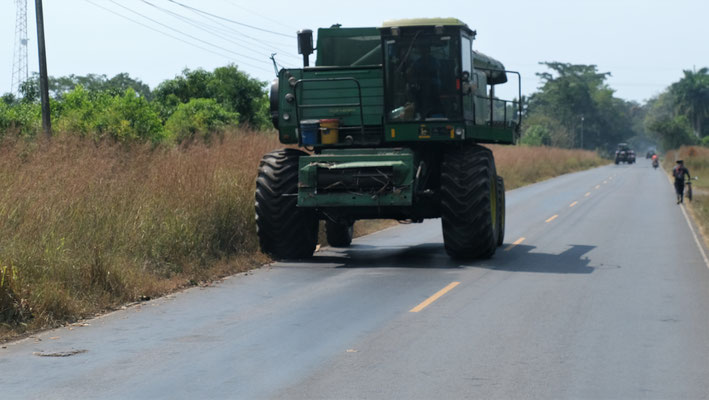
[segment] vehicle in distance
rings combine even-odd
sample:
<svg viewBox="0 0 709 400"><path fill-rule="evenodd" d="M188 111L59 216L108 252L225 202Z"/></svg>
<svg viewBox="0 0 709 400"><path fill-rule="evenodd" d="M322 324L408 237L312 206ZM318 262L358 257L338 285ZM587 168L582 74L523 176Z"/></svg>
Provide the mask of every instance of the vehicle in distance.
<svg viewBox="0 0 709 400"><path fill-rule="evenodd" d="M630 164L635 163L636 159L635 152L629 147L627 143L620 143L617 147L615 154L615 164L620 164L618 163L624 162Z"/></svg>
<svg viewBox="0 0 709 400"><path fill-rule="evenodd" d="M281 143L298 146L306 151L291 147L266 154L260 163L257 181L255 209L259 241L262 251L277 259L310 257L316 248L320 219L325 221L326 236L330 245L344 247L351 243L354 221L365 219L393 219L419 223L427 218L441 218L445 249L452 258L489 258L503 242L505 221L504 181L497 173L492 152L483 143L514 144L519 135L521 116L520 74L505 69L500 61L471 49L477 33L455 18L426 18L389 21L379 27L345 28L338 25L318 29L315 66L310 66L309 57L313 52L312 30L298 32L298 47L305 67L281 69L271 88L270 96L271 116ZM495 86L508 82L508 76L516 76L517 100L502 100L495 93Z"/></svg>

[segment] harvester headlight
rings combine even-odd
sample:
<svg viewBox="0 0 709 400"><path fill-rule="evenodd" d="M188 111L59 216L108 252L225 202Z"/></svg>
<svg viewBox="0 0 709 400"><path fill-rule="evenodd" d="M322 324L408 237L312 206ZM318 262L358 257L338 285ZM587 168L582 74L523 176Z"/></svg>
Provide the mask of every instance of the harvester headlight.
<svg viewBox="0 0 709 400"><path fill-rule="evenodd" d="M461 127L456 127L455 130L455 136L458 138L462 138L464 133L464 129Z"/></svg>
<svg viewBox="0 0 709 400"><path fill-rule="evenodd" d="M284 113L283 116L283 120L288 121L290 120L290 115L288 113Z"/></svg>

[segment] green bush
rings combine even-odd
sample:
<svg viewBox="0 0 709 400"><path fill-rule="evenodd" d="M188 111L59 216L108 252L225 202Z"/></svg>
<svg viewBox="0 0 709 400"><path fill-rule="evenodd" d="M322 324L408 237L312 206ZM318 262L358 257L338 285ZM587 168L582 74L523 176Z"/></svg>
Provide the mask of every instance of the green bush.
<svg viewBox="0 0 709 400"><path fill-rule="evenodd" d="M167 131L172 139L180 143L200 138L206 141L210 140L212 134L221 135L227 126L238 124L240 114L227 111L223 106L219 104L213 99L192 99L188 103L180 104L172 115L170 116L165 125Z"/></svg>
<svg viewBox="0 0 709 400"><path fill-rule="evenodd" d="M528 128L525 132L521 140L521 145L532 146L547 146L551 145L551 136L549 130L543 126L539 125L533 125Z"/></svg>
<svg viewBox="0 0 709 400"><path fill-rule="evenodd" d="M108 136L122 142L133 140L158 142L162 140L164 133L162 123L157 112L145 98L140 96L132 89L128 89L120 95L112 95L107 92L87 91L81 86L77 86L74 90L65 94L57 107L55 125L57 130L82 136L93 135L98 139Z"/></svg>
<svg viewBox="0 0 709 400"><path fill-rule="evenodd" d="M161 115L165 120L170 117L180 103L188 103L191 99L204 98L213 99L227 111L238 113L240 123L255 129L271 128L268 98L264 90L266 83L252 78L244 72L238 70L237 66L233 65L216 68L212 73L201 69L191 71L187 69L173 79L162 82L153 92L154 98Z"/></svg>
<svg viewBox="0 0 709 400"><path fill-rule="evenodd" d="M133 89L128 89L120 96L116 96L112 97L108 105L108 109L104 111L99 119L98 131L102 133L106 133L118 141L124 141L137 139L148 140L155 142L161 141L164 137L163 125L158 114L151 104L144 97L138 96Z"/></svg>
<svg viewBox="0 0 709 400"><path fill-rule="evenodd" d="M81 86L77 86L75 89L65 94L62 100L59 104L58 111L54 116L55 120L54 126L56 130L84 136L95 133L97 126L97 121L103 110L107 109L110 101L109 97L104 94L95 93L91 94Z"/></svg>
<svg viewBox="0 0 709 400"><path fill-rule="evenodd" d="M31 103L17 103L10 105L0 101L0 137L4 136L5 133L12 132L20 134L24 136L33 136L41 130L41 108L39 104Z"/></svg>

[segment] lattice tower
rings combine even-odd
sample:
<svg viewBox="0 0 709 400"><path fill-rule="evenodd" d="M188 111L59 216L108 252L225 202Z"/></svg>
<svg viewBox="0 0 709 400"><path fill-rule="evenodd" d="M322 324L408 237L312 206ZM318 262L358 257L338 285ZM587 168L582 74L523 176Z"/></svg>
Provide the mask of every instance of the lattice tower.
<svg viewBox="0 0 709 400"><path fill-rule="evenodd" d="M21 84L29 78L28 65L28 42L29 40L27 30L27 0L15 0L16 6L16 23L14 49L12 75L11 92L19 96Z"/></svg>

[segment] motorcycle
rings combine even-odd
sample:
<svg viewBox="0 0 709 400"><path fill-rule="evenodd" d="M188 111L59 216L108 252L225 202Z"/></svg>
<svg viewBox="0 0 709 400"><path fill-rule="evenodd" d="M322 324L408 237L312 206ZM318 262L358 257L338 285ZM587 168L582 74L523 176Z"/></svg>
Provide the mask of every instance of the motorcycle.
<svg viewBox="0 0 709 400"><path fill-rule="evenodd" d="M654 169L657 169L659 166L659 161L657 159L653 159L652 161L652 165Z"/></svg>

